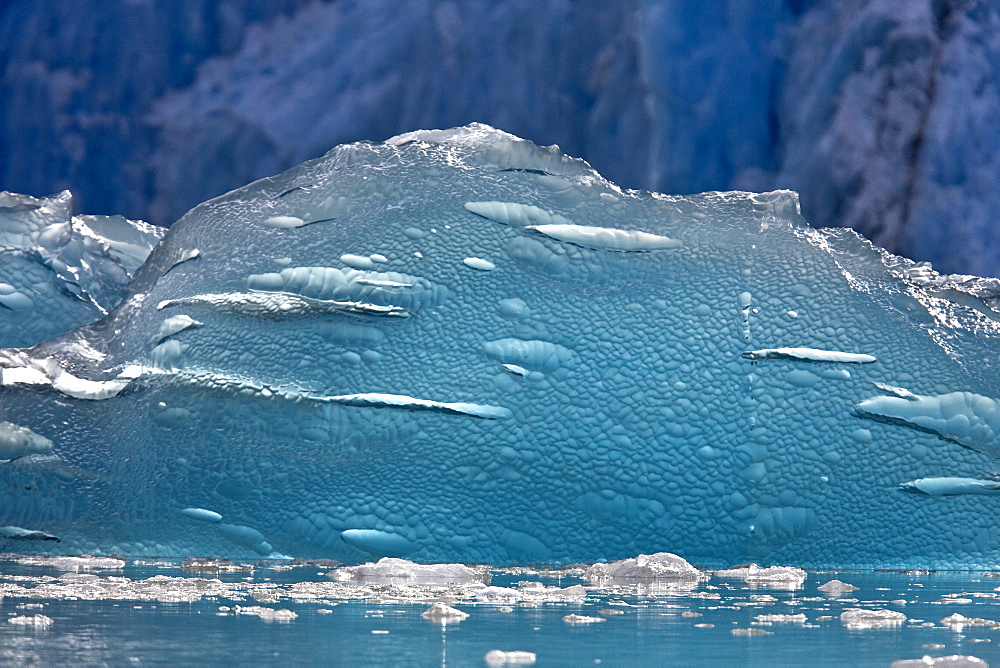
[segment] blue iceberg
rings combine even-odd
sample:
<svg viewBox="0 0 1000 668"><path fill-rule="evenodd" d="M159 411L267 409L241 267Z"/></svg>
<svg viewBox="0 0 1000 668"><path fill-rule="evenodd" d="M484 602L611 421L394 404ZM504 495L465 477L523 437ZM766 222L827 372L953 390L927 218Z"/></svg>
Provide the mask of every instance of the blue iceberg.
<svg viewBox="0 0 1000 668"><path fill-rule="evenodd" d="M973 567L999 564L1000 350L1000 281L942 274L880 250L848 229L811 229L801 217L794 192L730 192L681 197L618 189L582 162L481 124L338 147L319 158L204 203L178 221L135 272L123 301L108 316L30 348L0 350L0 549L169 556L324 556L354 562L376 557L503 564L608 560L667 550L706 566L749 560L812 567Z"/></svg>

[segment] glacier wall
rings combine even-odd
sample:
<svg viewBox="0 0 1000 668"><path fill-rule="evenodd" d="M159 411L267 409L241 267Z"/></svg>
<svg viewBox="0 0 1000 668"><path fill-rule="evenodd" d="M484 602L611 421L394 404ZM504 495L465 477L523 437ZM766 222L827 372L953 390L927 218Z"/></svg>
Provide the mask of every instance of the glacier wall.
<svg viewBox="0 0 1000 668"><path fill-rule="evenodd" d="M107 318L30 349L0 351L0 549L171 556L325 556L353 562L388 555L427 561L511 563L593 561L668 550L713 567L752 560L810 567L994 568L1000 561L998 457L1000 453L1000 282L944 275L880 250L850 230L809 228L793 192L715 193L684 197L621 190L580 161L479 124L338 147L326 155L199 205L177 222L136 272L126 298Z"/></svg>
<svg viewBox="0 0 1000 668"><path fill-rule="evenodd" d="M584 158L621 186L684 194L709 190L789 188L800 192L806 218L819 225L851 226L893 252L932 262L945 273L1000 275L996 150L1000 120L998 77L1000 10L988 0L723 0L687 4L673 0L628 0L624 2L393 0L319 2L306 0L149 1L10 2L0 16L0 110L0 188L39 195L71 188L86 211L118 213L167 225L196 203L323 153L332 145L362 139L382 139L419 127L446 127L481 121Z"/></svg>

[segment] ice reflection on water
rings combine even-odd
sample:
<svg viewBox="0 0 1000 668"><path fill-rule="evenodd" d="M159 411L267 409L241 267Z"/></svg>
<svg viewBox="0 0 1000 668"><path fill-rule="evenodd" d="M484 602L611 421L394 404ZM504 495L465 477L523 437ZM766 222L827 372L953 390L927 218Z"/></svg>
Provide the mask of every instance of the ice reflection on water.
<svg viewBox="0 0 1000 668"><path fill-rule="evenodd" d="M522 653L490 656L525 661L534 652L538 665L890 665L894 660L969 654L1000 666L1000 577L984 572L808 572L803 580L762 581L720 576L659 582L588 581L583 568L467 570L447 571L454 585L400 578L346 578L326 562L258 562L219 567L211 562L183 566L176 561L80 561L0 556L0 664L86 664L213 663L292 665L486 665L486 655L493 650ZM823 586L833 580L859 587Z"/></svg>

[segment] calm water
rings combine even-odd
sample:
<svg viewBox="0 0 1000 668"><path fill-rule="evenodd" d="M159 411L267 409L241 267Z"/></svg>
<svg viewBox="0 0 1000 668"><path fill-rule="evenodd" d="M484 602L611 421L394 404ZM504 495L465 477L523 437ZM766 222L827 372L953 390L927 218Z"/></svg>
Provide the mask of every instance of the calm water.
<svg viewBox="0 0 1000 668"><path fill-rule="evenodd" d="M5 665L45 664L108 665L181 664L296 665L483 666L489 650L523 650L537 654L537 666L631 665L889 666L894 660L924 656L973 655L1000 667L1000 630L991 626L959 626L940 622L953 614L1000 621L999 578L982 573L811 572L798 588L768 588L716 577L682 588L623 585L597 587L582 579L580 571L494 570L491 585L517 589L498 598L485 596L482 583L445 586L379 582L363 584L335 582L328 576L329 568L312 565L253 564L252 569L238 572L191 572L176 562L130 562L119 568L85 568L57 561L31 564L7 554L0 561L0 660ZM839 616L850 608L901 611L907 620L881 628L849 629ZM469 614L465 620L444 625L421 615L437 599ZM860 588L837 596L827 596L816 587L835 578ZM758 615L805 615L805 621L758 621ZM562 618L571 614L595 617L605 621L573 625ZM585 592L564 588L584 584Z"/></svg>

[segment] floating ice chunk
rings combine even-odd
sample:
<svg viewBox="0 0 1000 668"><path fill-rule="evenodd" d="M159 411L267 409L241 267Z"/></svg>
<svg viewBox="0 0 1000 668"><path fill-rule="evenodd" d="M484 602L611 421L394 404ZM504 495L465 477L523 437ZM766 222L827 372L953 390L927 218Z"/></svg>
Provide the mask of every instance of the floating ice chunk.
<svg viewBox="0 0 1000 668"><path fill-rule="evenodd" d="M808 576L804 570L793 567L774 566L763 568L754 563L748 565L735 567L714 572L716 576L724 578L735 578L742 579L749 583L783 585L799 585Z"/></svg>
<svg viewBox="0 0 1000 668"><path fill-rule="evenodd" d="M262 221L262 224L266 226L281 229L292 229L301 227L307 224L303 219L295 216L281 215L279 216L273 216Z"/></svg>
<svg viewBox="0 0 1000 668"><path fill-rule="evenodd" d="M933 477L931 478L923 478L900 484L898 488L904 491L932 496L973 495L987 495L1000 493L1000 481L984 479L977 479L958 477Z"/></svg>
<svg viewBox="0 0 1000 668"><path fill-rule="evenodd" d="M54 448L51 440L25 427L4 421L0 423L0 459L12 459L34 453L48 453Z"/></svg>
<svg viewBox="0 0 1000 668"><path fill-rule="evenodd" d="M16 562L23 565L48 567L65 571L120 569L125 566L125 560L118 557L78 556L25 556L16 558Z"/></svg>
<svg viewBox="0 0 1000 668"><path fill-rule="evenodd" d="M45 615L37 614L38 615L26 616L14 616L9 618L8 623L21 626L30 626L36 628L49 628L53 623L53 619Z"/></svg>
<svg viewBox="0 0 1000 668"><path fill-rule="evenodd" d="M967 617L958 613L955 613L940 620L941 625L952 627L955 630L961 632L962 628L966 626L975 627L979 626L1000 629L1000 622L981 618Z"/></svg>
<svg viewBox="0 0 1000 668"><path fill-rule="evenodd" d="M755 621L777 623L791 623L804 624L807 620L807 616L803 613L796 614L764 614L755 616Z"/></svg>
<svg viewBox="0 0 1000 668"><path fill-rule="evenodd" d="M377 562L339 568L328 575L335 580L375 583L402 580L430 584L457 584L477 582L488 582L490 578L489 568L483 567L471 567L460 563L446 564L420 564L402 559L386 557Z"/></svg>
<svg viewBox="0 0 1000 668"><path fill-rule="evenodd" d="M755 361L767 359L793 359L814 362L827 362L861 364L873 363L878 360L874 355L799 347L788 347L784 348L763 349L744 352L741 357Z"/></svg>
<svg viewBox="0 0 1000 668"><path fill-rule="evenodd" d="M469 613L457 609L440 602L436 602L420 615L424 618L444 624L459 622L469 617Z"/></svg>
<svg viewBox="0 0 1000 668"><path fill-rule="evenodd" d="M531 665L537 662L537 656L535 653L521 650L505 651L496 649L488 652L484 657L485 662L490 666L513 665Z"/></svg>
<svg viewBox="0 0 1000 668"><path fill-rule="evenodd" d="M352 406L381 408L383 407L438 411L447 413L467 415L488 419L506 419L512 417L513 413L509 409L490 405L459 402L443 402L401 395L381 393L360 393L362 394L342 395L325 397L319 400Z"/></svg>
<svg viewBox="0 0 1000 668"><path fill-rule="evenodd" d="M857 608L851 608L841 613L840 620L845 627L852 629L872 629L896 627L906 621L906 615L897 611L882 609L872 610Z"/></svg>
<svg viewBox="0 0 1000 668"><path fill-rule="evenodd" d="M213 511L201 508L195 508L184 508L179 512L184 516L196 521L208 523L216 523L222 521L222 515Z"/></svg>
<svg viewBox="0 0 1000 668"><path fill-rule="evenodd" d="M192 327L199 327L204 324L184 314L179 314L167 318L163 320L157 334L157 342L161 342L164 339Z"/></svg>
<svg viewBox="0 0 1000 668"><path fill-rule="evenodd" d="M864 415L895 419L910 425L932 431L972 449L994 457L1000 456L1000 403L995 399L970 392L952 392L940 395L888 396L873 397L858 404L858 408Z"/></svg>
<svg viewBox="0 0 1000 668"><path fill-rule="evenodd" d="M592 624L606 621L605 617L597 617L573 614L570 614L563 617L562 621L572 625L581 625Z"/></svg>
<svg viewBox="0 0 1000 668"><path fill-rule="evenodd" d="M819 586L818 589L828 595L838 596L842 594L857 590L858 587L841 581L837 579L833 579Z"/></svg>
<svg viewBox="0 0 1000 668"><path fill-rule="evenodd" d="M495 269L495 264L487 260L476 257L468 257L463 260L463 263L467 266L474 269L482 271L491 271Z"/></svg>
<svg viewBox="0 0 1000 668"><path fill-rule="evenodd" d="M236 615L251 615L260 617L263 621L268 622L289 623L298 617L298 614L291 610L287 609L277 609L260 606L235 606L232 611Z"/></svg>
<svg viewBox="0 0 1000 668"><path fill-rule="evenodd" d="M989 664L985 661L977 657L969 655L953 655L934 657L925 654L921 659L905 659L893 661L890 668L989 668Z"/></svg>
<svg viewBox="0 0 1000 668"><path fill-rule="evenodd" d="M683 246L681 241L664 236L638 231L570 224L543 224L529 226L525 229L533 230L556 240L592 249L628 252L677 249Z"/></svg>
<svg viewBox="0 0 1000 668"><path fill-rule="evenodd" d="M731 634L737 636L751 637L758 636L770 635L773 633L761 628L755 627L749 628L735 628L731 629Z"/></svg>
<svg viewBox="0 0 1000 668"><path fill-rule="evenodd" d="M639 555L635 557L607 563L597 563L587 569L586 576L589 580L596 581L608 580L613 581L656 580L698 580L707 577L700 571L678 555L666 552L661 552L649 555Z"/></svg>
<svg viewBox="0 0 1000 668"><path fill-rule="evenodd" d="M468 211L483 217L514 227L523 227L531 225L552 224L571 224L569 220L559 214L552 214L535 206L509 202L485 201L483 202L466 202L464 206Z"/></svg>

